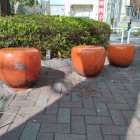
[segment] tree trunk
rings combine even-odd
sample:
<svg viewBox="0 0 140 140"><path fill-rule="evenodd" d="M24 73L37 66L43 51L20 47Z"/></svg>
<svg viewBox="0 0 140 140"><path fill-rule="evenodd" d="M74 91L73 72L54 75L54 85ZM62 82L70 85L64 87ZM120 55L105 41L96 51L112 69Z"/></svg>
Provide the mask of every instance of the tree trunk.
<svg viewBox="0 0 140 140"><path fill-rule="evenodd" d="M9 16L11 14L10 5L10 1L8 0L0 0L1 8L1 16Z"/></svg>
<svg viewBox="0 0 140 140"><path fill-rule="evenodd" d="M18 1L14 0L14 12L15 16L17 12L16 10L16 6L17 2Z"/></svg>

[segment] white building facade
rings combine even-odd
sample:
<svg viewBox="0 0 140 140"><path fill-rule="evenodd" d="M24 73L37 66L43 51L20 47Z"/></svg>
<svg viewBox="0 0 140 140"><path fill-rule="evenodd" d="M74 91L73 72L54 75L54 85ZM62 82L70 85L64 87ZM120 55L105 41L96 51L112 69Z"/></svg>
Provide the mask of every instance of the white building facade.
<svg viewBox="0 0 140 140"><path fill-rule="evenodd" d="M92 1L94 0L85 0L87 1L83 0L66 0L65 7L66 8L65 13L66 16L83 17L99 20L98 19L98 0Z"/></svg>
<svg viewBox="0 0 140 140"><path fill-rule="evenodd" d="M91 19L104 21L105 15L105 10L104 5L106 0L50 0L50 14L53 15L67 16L80 17L91 18Z"/></svg>
<svg viewBox="0 0 140 140"><path fill-rule="evenodd" d="M117 23L123 22L126 24L127 21L128 23L133 16L134 18L135 12L132 16L132 8L136 9L134 8L136 7L132 7L132 4L131 4L133 0L46 0L49 1L49 11L50 15L70 16L75 17L83 17L106 22L110 24L113 17L115 26L117 26Z"/></svg>

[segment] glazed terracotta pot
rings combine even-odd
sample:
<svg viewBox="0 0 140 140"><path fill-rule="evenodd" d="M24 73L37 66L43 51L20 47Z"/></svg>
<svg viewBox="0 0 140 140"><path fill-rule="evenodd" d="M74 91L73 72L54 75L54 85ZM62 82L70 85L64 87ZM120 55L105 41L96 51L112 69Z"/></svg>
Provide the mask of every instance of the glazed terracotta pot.
<svg viewBox="0 0 140 140"><path fill-rule="evenodd" d="M41 62L40 54L38 50L34 48L8 48L6 49L0 49L0 80L3 81L3 82L14 90L18 91L23 90L27 88L34 83L37 78L38 75L40 70Z"/></svg>
<svg viewBox="0 0 140 140"><path fill-rule="evenodd" d="M99 46L94 46L90 45L92 46L77 46L72 48L71 56L72 58L72 63L74 68L79 74L87 77L92 76L96 76L103 68L105 60L105 49L103 47Z"/></svg>
<svg viewBox="0 0 140 140"><path fill-rule="evenodd" d="M109 44L107 51L108 55L108 59L111 65L113 65L121 67L126 67L130 65L133 60L135 53L135 45L131 44L123 44L115 43L113 44Z"/></svg>

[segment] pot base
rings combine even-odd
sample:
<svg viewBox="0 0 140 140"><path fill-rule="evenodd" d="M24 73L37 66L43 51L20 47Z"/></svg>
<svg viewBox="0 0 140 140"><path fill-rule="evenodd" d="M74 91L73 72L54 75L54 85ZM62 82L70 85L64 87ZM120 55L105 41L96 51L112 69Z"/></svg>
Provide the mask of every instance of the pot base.
<svg viewBox="0 0 140 140"><path fill-rule="evenodd" d="M15 92L24 91L28 90L28 87L16 88L8 87L9 89Z"/></svg>

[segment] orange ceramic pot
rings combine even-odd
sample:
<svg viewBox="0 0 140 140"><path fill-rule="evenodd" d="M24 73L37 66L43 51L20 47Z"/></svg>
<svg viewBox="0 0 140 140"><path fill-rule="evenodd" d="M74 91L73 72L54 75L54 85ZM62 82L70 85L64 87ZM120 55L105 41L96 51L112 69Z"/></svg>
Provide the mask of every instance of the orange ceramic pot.
<svg viewBox="0 0 140 140"><path fill-rule="evenodd" d="M103 47L99 46L75 46L77 47L73 47L72 50L71 55L72 59L72 63L75 70L80 74L87 77L92 76L96 76L103 68L105 60L105 49Z"/></svg>
<svg viewBox="0 0 140 140"><path fill-rule="evenodd" d="M0 49L0 80L4 82L7 85L17 91L23 90L27 88L35 82L39 73L41 64L41 59L40 54L38 50L34 48L8 48L6 49Z"/></svg>
<svg viewBox="0 0 140 140"><path fill-rule="evenodd" d="M130 65L133 60L135 53L135 45L131 44L123 44L115 43L117 44L113 43L115 44L109 44L107 51L108 53L108 59L111 65L113 65L121 67L126 67Z"/></svg>

